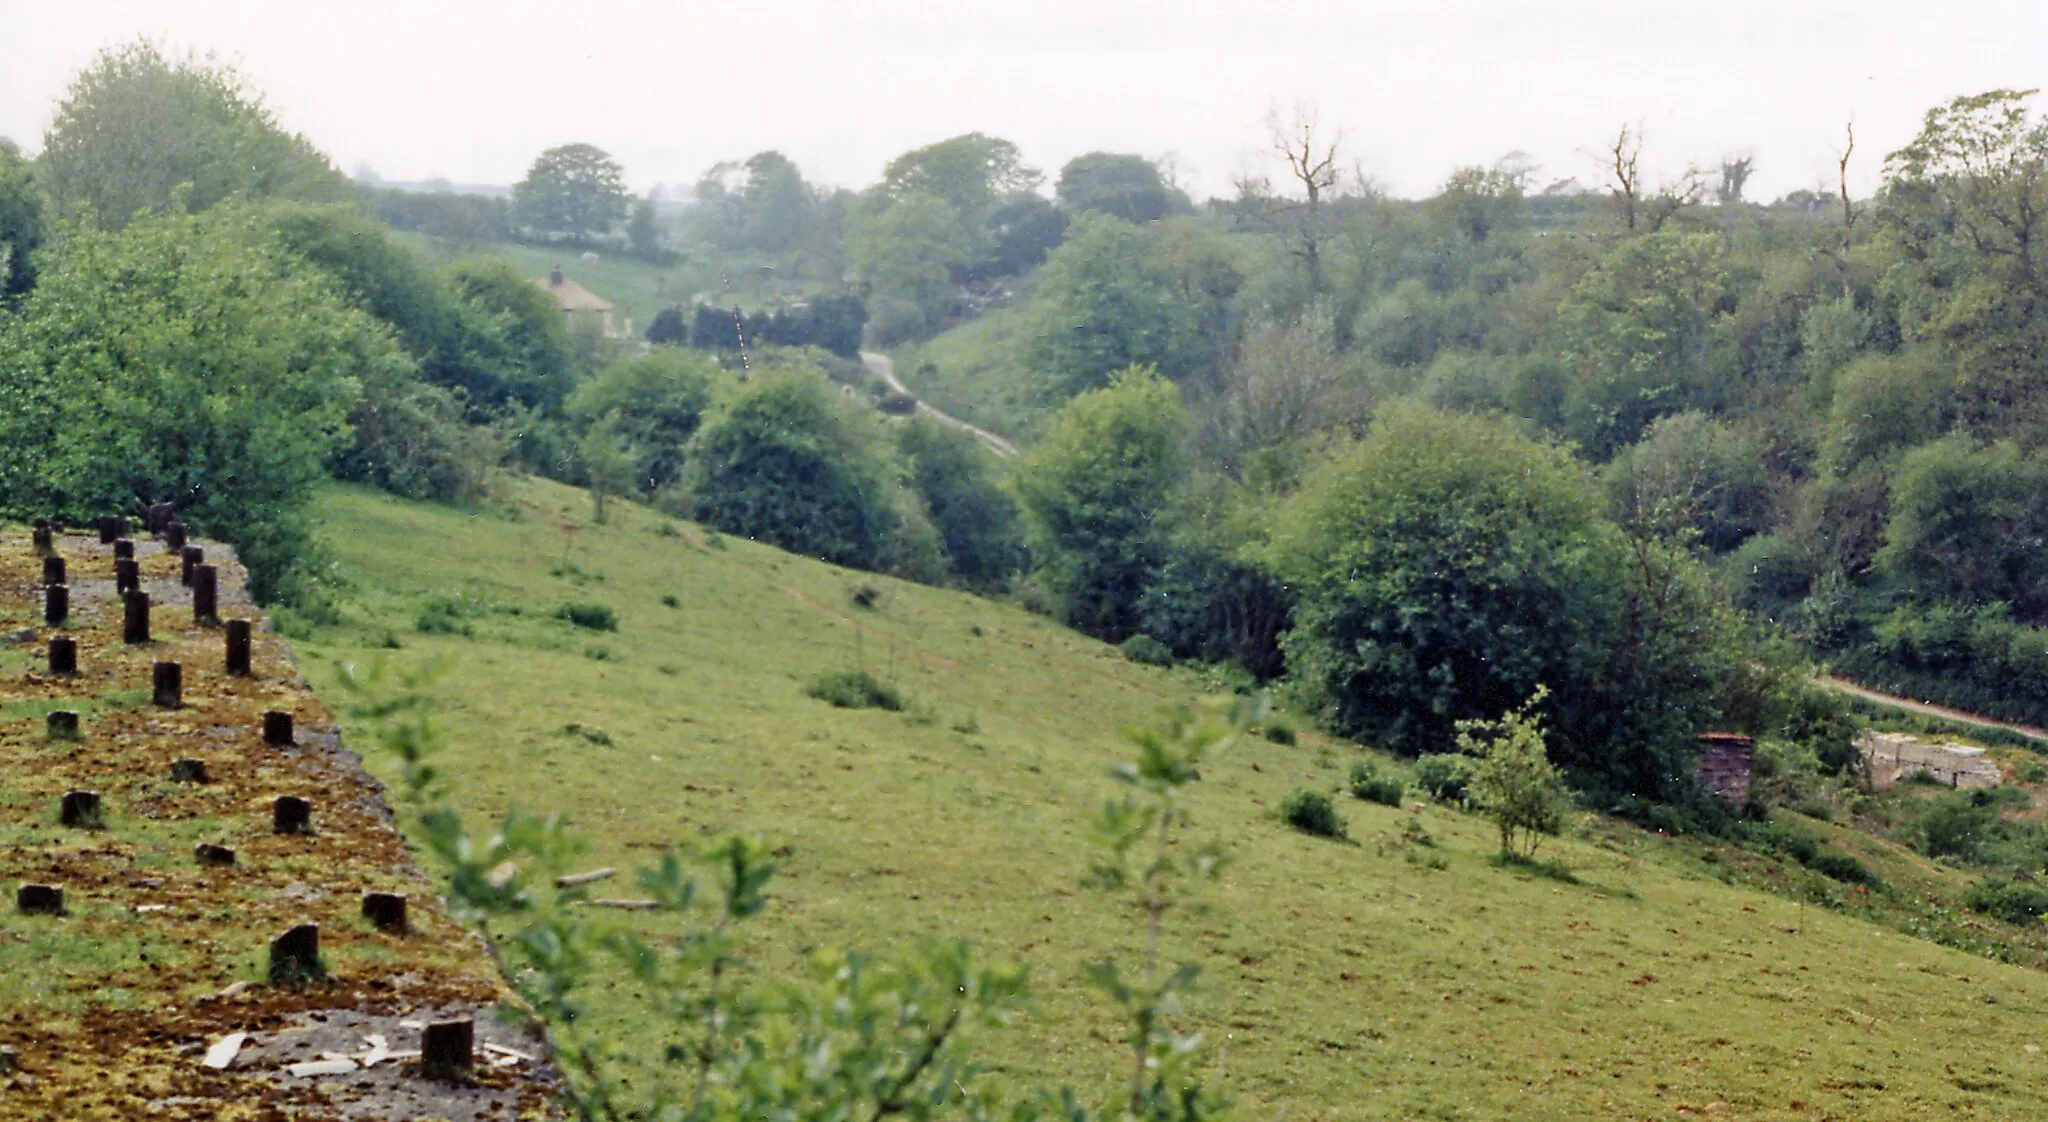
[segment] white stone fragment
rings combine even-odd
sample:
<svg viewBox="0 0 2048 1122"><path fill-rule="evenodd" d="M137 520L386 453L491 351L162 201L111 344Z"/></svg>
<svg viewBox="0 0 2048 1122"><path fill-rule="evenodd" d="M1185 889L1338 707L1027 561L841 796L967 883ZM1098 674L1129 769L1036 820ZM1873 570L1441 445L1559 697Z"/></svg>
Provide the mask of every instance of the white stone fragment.
<svg viewBox="0 0 2048 1122"><path fill-rule="evenodd" d="M205 1055L203 1062L206 1067L218 1070L227 1070L233 1063L249 1036L247 1032L238 1032L229 1035L211 1045Z"/></svg>
<svg viewBox="0 0 2048 1122"><path fill-rule="evenodd" d="M345 1074L356 1071L358 1067L354 1060L345 1059L308 1061L290 1065L286 1069L289 1074L295 1077L308 1077Z"/></svg>

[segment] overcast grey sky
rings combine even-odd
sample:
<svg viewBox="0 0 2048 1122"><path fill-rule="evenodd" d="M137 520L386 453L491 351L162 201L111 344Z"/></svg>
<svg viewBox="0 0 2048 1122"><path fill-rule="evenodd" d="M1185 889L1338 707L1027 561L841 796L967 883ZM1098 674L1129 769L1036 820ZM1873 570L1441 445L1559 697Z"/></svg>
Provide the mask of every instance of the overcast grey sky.
<svg viewBox="0 0 2048 1122"><path fill-rule="evenodd" d="M1399 195L1427 194L1452 169L1523 149L1543 163L1543 178L1597 176L1586 154L1628 121L1645 128L1645 163L1659 176L1742 149L1758 160L1750 195L1767 199L1831 175L1845 120L1856 119L1858 189L1874 185L1883 154L1911 138L1925 109L1956 94L2048 84L2048 0L1727 0L1682 4L1653 0L1358 2L1155 0L797 0L624 2L350 3L0 0L0 133L35 149L70 76L101 48L139 35L218 54L252 80L287 127L306 133L347 172L365 161L386 178L510 184L545 146L587 140L615 154L635 188L692 181L712 162L778 147L815 179L855 188L873 181L888 158L912 147L975 129L1010 139L1051 176L1066 159L1094 148L1173 156L1196 194L1225 193L1240 169L1263 170L1262 122L1269 107L1311 98L1365 173Z"/></svg>

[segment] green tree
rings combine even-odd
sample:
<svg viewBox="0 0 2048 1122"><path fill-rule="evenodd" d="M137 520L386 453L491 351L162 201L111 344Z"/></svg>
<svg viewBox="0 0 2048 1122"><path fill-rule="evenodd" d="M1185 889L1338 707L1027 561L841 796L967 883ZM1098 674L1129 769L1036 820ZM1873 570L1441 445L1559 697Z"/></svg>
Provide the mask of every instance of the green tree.
<svg viewBox="0 0 2048 1122"><path fill-rule="evenodd" d="M1497 169L1466 167L1453 172L1438 194L1424 204L1430 219L1442 232L1476 246L1498 237L1516 232L1527 223L1526 205L1519 185L1510 173Z"/></svg>
<svg viewBox="0 0 2048 1122"><path fill-rule="evenodd" d="M41 191L35 180L32 167L10 143L0 141L0 305L18 297L33 287L35 280L33 253L44 239L44 221Z"/></svg>
<svg viewBox="0 0 2048 1122"><path fill-rule="evenodd" d="M1371 402L1370 392L1355 367L1335 350L1333 324L1327 313L1316 310L1290 321L1261 317L1246 328L1235 360L1227 367L1221 389L1208 400L1202 435L1205 450L1220 469L1240 480L1298 457L1300 446L1319 433L1362 427Z"/></svg>
<svg viewBox="0 0 2048 1122"><path fill-rule="evenodd" d="M470 319L443 277L419 255L391 239L386 228L348 207L273 202L262 209L268 224L290 251L328 275L355 305L389 326L418 365L419 377L366 385L350 419L354 442L334 460L335 474L413 498L474 499L501 451L494 433L465 426L462 393L477 377L467 366Z"/></svg>
<svg viewBox="0 0 2048 1122"><path fill-rule="evenodd" d="M1567 432L1601 460L1637 440L1656 417L1685 409L1721 376L1715 331L1729 280L1719 235L1668 230L1621 241L1574 286L1558 313L1566 358L1575 368L1565 402Z"/></svg>
<svg viewBox="0 0 2048 1122"><path fill-rule="evenodd" d="M1952 357L1939 345L1920 345L1894 353L1866 352L1854 359L1834 376L1828 421L1822 437L1821 465L1833 474L1846 473L1867 462L1890 461L1907 448L1935 438L1950 428L1957 416L1957 375Z"/></svg>
<svg viewBox="0 0 2048 1122"><path fill-rule="evenodd" d="M1982 443L1962 433L1916 447L1904 455L1892 484L1891 515L1877 563L1881 571L1899 586L1925 598L1950 597L1975 606L2003 601L2024 618L2038 620L2048 613L2048 470L2048 453L2023 451L2011 441Z"/></svg>
<svg viewBox="0 0 2048 1122"><path fill-rule="evenodd" d="M2026 105L2037 91L2002 89L1956 98L1927 112L1922 130L1910 144L1887 157L1886 215L1896 234L1924 253L1957 253L2039 295L2048 281L2048 166L2048 121L2036 117Z"/></svg>
<svg viewBox="0 0 2048 1122"><path fill-rule="evenodd" d="M623 182L623 169L603 150L589 144L577 143L550 148L537 157L524 179L513 187L513 205L518 221L536 236L551 239L560 238L574 244L586 244L605 236L627 216L629 203Z"/></svg>
<svg viewBox="0 0 2048 1122"><path fill-rule="evenodd" d="M2048 346L2048 122L2028 109L2034 91L1998 90L1957 99L1929 111L1919 136L1888 158L1878 217L1900 254L1883 281L1906 339L1941 343L1956 365L1956 403L1962 420L1979 436L2030 439L2048 419L2048 381L2037 358Z"/></svg>
<svg viewBox="0 0 2048 1122"><path fill-rule="evenodd" d="M1412 755L1450 750L1457 720L1494 718L1548 682L1575 718L1593 707L1624 617L1627 557L1619 536L1600 514L1597 494L1566 450L1529 438L1505 419L1451 416L1424 407L1384 410L1367 437L1310 474L1299 493L1278 512L1271 550L1273 568L1297 594L1293 628L1282 641L1294 678L1324 693L1336 731Z"/></svg>
<svg viewBox="0 0 2048 1122"><path fill-rule="evenodd" d="M1200 1039L1175 1032L1170 1019L1181 1011L1181 997L1199 977L1200 964L1186 962L1167 972L1161 960L1165 916L1188 894L1183 884L1217 878L1228 857L1215 841L1183 846L1188 820L1182 805L1185 788L1200 778L1200 768L1211 753L1226 748L1254 714L1241 708L1228 723L1181 708L1166 710L1154 724L1128 727L1123 732L1138 758L1118 764L1110 773L1127 790L1122 798L1105 803L1092 828L1104 852L1091 865L1083 886L1124 894L1146 917L1144 958L1140 970L1128 971L1108 956L1087 966L1087 978L1121 1007L1129 1023L1130 1074L1127 1091L1117 1093L1092 1116L1102 1122L1196 1122L1225 1115L1222 1098L1202 1086L1191 1059ZM1091 1114L1068 1093L1059 1104L1058 1115L1074 1122L1089 1122Z"/></svg>
<svg viewBox="0 0 2048 1122"><path fill-rule="evenodd" d="M980 268L970 271L970 277L1021 276L1044 262L1051 251L1059 245L1069 224L1068 216L1052 203L1035 194L1024 193L1013 196L995 209L990 218L990 235L993 245L989 258Z"/></svg>
<svg viewBox="0 0 2048 1122"><path fill-rule="evenodd" d="M1604 472L1613 514L1622 525L1654 532L1696 537L1699 544L1716 553L1730 551L1761 530L1769 513L1770 481L1761 444L1749 431L1695 410L1662 417L1650 426L1643 440L1619 453Z"/></svg>
<svg viewBox="0 0 2048 1122"><path fill-rule="evenodd" d="M973 435L918 416L895 427L898 446L910 467L910 480L920 496L941 539L952 570L969 585L985 589L998 588L1025 564L1018 505L997 479L993 458Z"/></svg>
<svg viewBox="0 0 2048 1122"><path fill-rule="evenodd" d="M1569 803L1560 773L1548 757L1538 709L1548 692L1540 686L1531 697L1496 720L1461 720L1455 725L1458 750L1478 758L1468 781L1471 802L1495 820L1499 833L1501 857L1509 860L1531 860L1543 836L1560 832Z"/></svg>
<svg viewBox="0 0 2048 1122"><path fill-rule="evenodd" d="M647 261L659 263L668 258L668 252L664 244L664 232L651 199L642 197L633 199L625 233L628 253Z"/></svg>
<svg viewBox="0 0 2048 1122"><path fill-rule="evenodd" d="M638 475L638 467L644 456L626 441L619 414L613 413L600 417L587 428L577 447L593 501L595 522L603 525L608 519L607 498L631 495L645 483Z"/></svg>
<svg viewBox="0 0 2048 1122"><path fill-rule="evenodd" d="M285 132L232 68L200 57L167 58L154 44L140 40L104 50L72 81L46 135L38 164L39 179L64 211L85 210L102 229L118 229L138 214L204 210L232 197L340 201L349 196L348 182L303 136Z"/></svg>
<svg viewBox="0 0 2048 1122"><path fill-rule="evenodd" d="M347 417L367 386L403 385L414 366L384 326L346 302L326 276L288 254L257 215L237 207L138 222L115 234L75 229L0 341L0 493L15 516L56 515L75 520L174 499L197 530L234 542L251 571L252 592L265 600L287 590L291 568L307 546L301 512L330 459L349 439Z"/></svg>
<svg viewBox="0 0 2048 1122"><path fill-rule="evenodd" d="M1100 214L1083 214L1074 222L1067 237L1043 267L1032 307L1028 359L1044 383L1044 391L1054 399L1103 386L1113 372L1135 365L1149 365L1175 380L1191 372L1204 354L1198 312L1176 289L1174 277L1156 265L1144 230Z"/></svg>
<svg viewBox="0 0 2048 1122"><path fill-rule="evenodd" d="M894 200L923 194L946 201L961 215L967 227L980 237L988 226L988 219L998 204L1016 194L1033 191L1043 179L1040 172L1025 165L1014 143L978 133L969 133L908 152L892 160L885 168L879 190Z"/></svg>
<svg viewBox="0 0 2048 1122"><path fill-rule="evenodd" d="M514 404L547 412L556 411L584 374L575 345L552 296L501 257L464 258L448 265L445 276L457 300L462 344L461 360L447 369L474 409L491 410Z"/></svg>
<svg viewBox="0 0 2048 1122"><path fill-rule="evenodd" d="M1186 195L1166 181L1156 164L1138 155L1094 151L1074 158L1063 167L1054 188L1058 205L1071 213L1094 211L1135 223L1147 222L1173 215L1191 213L1193 208Z"/></svg>
<svg viewBox="0 0 2048 1122"><path fill-rule="evenodd" d="M959 289L952 272L974 259L972 240L957 208L939 196L914 194L892 197L872 190L859 198L848 217L846 251L849 272L867 295L871 332L885 345L927 334L957 304Z"/></svg>
<svg viewBox="0 0 2048 1122"><path fill-rule="evenodd" d="M564 405L567 415L587 425L608 424L635 455L618 494L655 493L677 484L683 476L686 448L713 404L715 389L724 379L719 365L708 356L671 347L655 347L644 353L617 360L573 392Z"/></svg>
<svg viewBox="0 0 2048 1122"><path fill-rule="evenodd" d="M813 372L767 370L739 389L725 408L705 423L691 443L684 479L693 517L709 526L838 564L873 570L890 558L902 521L895 473L871 410L857 410Z"/></svg>
<svg viewBox="0 0 2048 1122"><path fill-rule="evenodd" d="M1114 643L1136 631L1141 594L1162 558L1168 532L1163 518L1185 469L1186 416L1177 388L1146 367L1132 367L1110 377L1108 386L1078 395L1056 414L1045 438L1017 471L1016 486L1030 526L1033 556L1042 579L1061 599L1067 622Z"/></svg>
<svg viewBox="0 0 2048 1122"><path fill-rule="evenodd" d="M391 238L386 227L350 208L281 203L264 208L270 225L288 249L330 276L364 310L390 326L406 348L421 364L423 378L445 386L463 385L471 379L462 369L464 337L462 309L449 285L424 258Z"/></svg>
<svg viewBox="0 0 2048 1122"><path fill-rule="evenodd" d="M777 150L758 152L739 165L727 161L714 166L699 181L695 189L697 208L713 242L728 249L754 249L772 253L783 253L798 245L811 223L817 192L803 180L799 167Z"/></svg>

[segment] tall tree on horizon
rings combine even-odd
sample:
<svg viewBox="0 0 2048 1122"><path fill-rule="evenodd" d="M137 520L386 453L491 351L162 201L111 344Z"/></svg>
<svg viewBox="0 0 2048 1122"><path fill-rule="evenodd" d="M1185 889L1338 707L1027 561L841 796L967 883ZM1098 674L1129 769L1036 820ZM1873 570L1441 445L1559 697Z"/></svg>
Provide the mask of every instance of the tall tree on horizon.
<svg viewBox="0 0 2048 1122"><path fill-rule="evenodd" d="M607 152L590 144L574 143L547 149L532 164L525 178L513 188L514 211L520 223L533 233L550 238L558 237L573 244L586 244L606 234L627 217L629 205L621 167Z"/></svg>

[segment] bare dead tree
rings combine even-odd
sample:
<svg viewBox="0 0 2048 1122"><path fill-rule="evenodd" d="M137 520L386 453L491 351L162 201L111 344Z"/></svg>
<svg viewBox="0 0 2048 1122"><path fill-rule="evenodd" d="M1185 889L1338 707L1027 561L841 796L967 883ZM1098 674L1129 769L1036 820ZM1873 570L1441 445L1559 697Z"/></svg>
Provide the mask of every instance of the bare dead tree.
<svg viewBox="0 0 2048 1122"><path fill-rule="evenodd" d="M1625 229L1632 231L1636 229L1641 198L1642 184L1639 162L1641 147L1640 130L1624 124L1613 142L1602 153L1614 182L1611 193L1621 211Z"/></svg>
<svg viewBox="0 0 2048 1122"><path fill-rule="evenodd" d="M1297 103L1291 121L1283 122L1276 108L1268 113L1267 124L1272 150L1286 163L1290 176L1301 185L1305 201L1294 208L1294 251L1302 258L1308 273L1312 292L1321 292L1324 287L1320 248L1329 235L1323 209L1325 197L1339 184L1338 154L1343 138L1341 131L1333 136L1318 136L1319 124L1314 106Z"/></svg>
<svg viewBox="0 0 2048 1122"><path fill-rule="evenodd" d="M1678 181L1663 185L1644 207L1649 231L1654 233L1675 216L1698 205L1704 199L1707 192L1705 174L1696 167L1688 167Z"/></svg>
<svg viewBox="0 0 2048 1122"><path fill-rule="evenodd" d="M1845 125L1846 145L1838 160L1838 184L1843 223L1841 247L1837 255L1837 263L1842 276L1844 298L1853 297L1851 273L1851 253L1854 225L1857 214L1852 202L1847 184L1846 173L1855 146L1853 119Z"/></svg>

